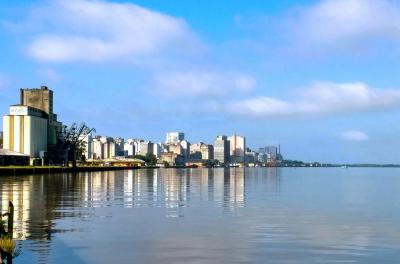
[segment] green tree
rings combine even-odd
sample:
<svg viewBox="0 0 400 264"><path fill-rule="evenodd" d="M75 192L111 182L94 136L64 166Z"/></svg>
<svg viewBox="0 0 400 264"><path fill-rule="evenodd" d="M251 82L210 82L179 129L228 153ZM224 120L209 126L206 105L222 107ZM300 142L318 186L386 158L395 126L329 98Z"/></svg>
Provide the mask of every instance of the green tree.
<svg viewBox="0 0 400 264"><path fill-rule="evenodd" d="M151 165L152 166L157 164L157 160L156 156L150 153L148 153L144 156L145 155L134 155L133 158L143 160L147 165Z"/></svg>
<svg viewBox="0 0 400 264"><path fill-rule="evenodd" d="M147 153L145 157L145 162L149 165L153 166L157 164L157 160L156 156L150 153Z"/></svg>

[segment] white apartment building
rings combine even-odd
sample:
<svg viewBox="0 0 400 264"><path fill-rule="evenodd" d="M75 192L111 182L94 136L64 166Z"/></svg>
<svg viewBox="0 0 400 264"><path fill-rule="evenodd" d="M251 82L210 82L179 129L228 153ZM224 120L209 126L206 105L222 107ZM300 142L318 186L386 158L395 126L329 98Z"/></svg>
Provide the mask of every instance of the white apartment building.
<svg viewBox="0 0 400 264"><path fill-rule="evenodd" d="M124 144L124 151L126 156L134 156L135 154L135 145L133 141L132 142L128 142Z"/></svg>
<svg viewBox="0 0 400 264"><path fill-rule="evenodd" d="M183 151L183 155L185 159L189 158L190 150L190 143L186 140L182 140L181 142L180 140L180 144L182 147Z"/></svg>

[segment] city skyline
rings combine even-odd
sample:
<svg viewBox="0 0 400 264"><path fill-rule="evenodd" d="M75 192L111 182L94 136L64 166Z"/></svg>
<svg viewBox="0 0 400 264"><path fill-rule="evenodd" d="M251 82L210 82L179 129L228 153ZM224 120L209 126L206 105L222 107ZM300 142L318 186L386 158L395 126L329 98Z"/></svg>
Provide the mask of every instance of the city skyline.
<svg viewBox="0 0 400 264"><path fill-rule="evenodd" d="M398 157L400 125L394 122L400 115L400 80L396 78L400 64L397 59L398 53L400 8L399 1L357 0L248 1L231 4L227 1L153 1L24 1L0 3L0 35L4 41L0 43L2 53L0 63L0 113L7 114L9 105L19 102L18 94L19 88L47 86L55 92L55 111L64 124L84 121L103 135L141 138L155 142L164 142L167 131L184 131L189 141L213 143L217 135L244 135L248 146L256 151L260 146L281 144L284 148L285 158L336 163L400 163ZM339 10L351 10L344 14ZM335 28L344 28L340 33Z"/></svg>

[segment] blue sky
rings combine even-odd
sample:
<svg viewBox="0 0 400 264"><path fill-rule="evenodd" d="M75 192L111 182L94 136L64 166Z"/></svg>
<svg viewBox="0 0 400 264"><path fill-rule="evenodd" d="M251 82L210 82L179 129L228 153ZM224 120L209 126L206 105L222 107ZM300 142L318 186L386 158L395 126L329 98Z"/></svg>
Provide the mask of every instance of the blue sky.
<svg viewBox="0 0 400 264"><path fill-rule="evenodd" d="M204 141L212 143L217 134L240 134L246 136L249 147L256 149L261 146L281 143L285 157L309 161L399 163L400 105L400 2L391 0L255 1L224 0L114 1L65 0L61 1L1 1L0 9L0 111L5 114L10 104L18 103L20 87L36 87L45 84L55 91L55 108L60 120L67 124L83 121L96 128L98 134L149 139L155 141L164 141L166 131L183 131L190 142Z"/></svg>

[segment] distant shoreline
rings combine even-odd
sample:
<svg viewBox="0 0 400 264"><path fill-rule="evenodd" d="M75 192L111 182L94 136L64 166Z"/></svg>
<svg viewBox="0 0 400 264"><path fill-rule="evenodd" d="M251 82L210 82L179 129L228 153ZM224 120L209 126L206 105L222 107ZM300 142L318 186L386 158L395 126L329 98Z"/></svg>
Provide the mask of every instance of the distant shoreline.
<svg viewBox="0 0 400 264"><path fill-rule="evenodd" d="M94 166L80 167L75 168L71 167L33 167L29 167L0 167L0 176L10 176L23 175L34 174L32 175L41 174L70 173L87 172L110 171L130 170L147 169L153 169L162 168L157 166L139 167L113 166L106 167L100 166L92 167ZM292 166L270 167L249 167L252 168L342 168L343 166L347 166L342 169L351 168L400 168L400 165L382 165L367 164L363 165L334 165L314 167L306 166ZM179 168L183 169L188 168L197 168L192 166L177 166L168 168ZM220 167L214 167L217 168L222 168Z"/></svg>

